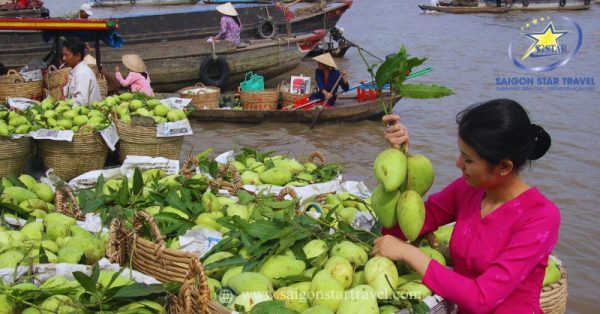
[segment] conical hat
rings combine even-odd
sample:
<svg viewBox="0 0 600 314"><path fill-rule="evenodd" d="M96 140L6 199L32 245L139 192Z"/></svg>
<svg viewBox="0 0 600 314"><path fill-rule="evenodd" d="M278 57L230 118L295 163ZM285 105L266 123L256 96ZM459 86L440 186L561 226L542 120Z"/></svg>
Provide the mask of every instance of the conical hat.
<svg viewBox="0 0 600 314"><path fill-rule="evenodd" d="M238 14L236 10L230 2L227 2L227 3L220 5L216 7L217 11L225 15L232 16L238 16Z"/></svg>
<svg viewBox="0 0 600 314"><path fill-rule="evenodd" d="M89 65L93 65L96 66L97 62L95 58L92 56L88 54L84 57L84 59L83 60L85 64Z"/></svg>
<svg viewBox="0 0 600 314"><path fill-rule="evenodd" d="M125 54L127 55L123 55L122 60L123 64L130 70L136 72L144 72L146 71L146 67L143 61L139 55L133 54Z"/></svg>
<svg viewBox="0 0 600 314"><path fill-rule="evenodd" d="M322 54L313 58L313 60L317 61L318 62L334 68L337 68L337 66L333 58L330 53L325 53L323 54Z"/></svg>

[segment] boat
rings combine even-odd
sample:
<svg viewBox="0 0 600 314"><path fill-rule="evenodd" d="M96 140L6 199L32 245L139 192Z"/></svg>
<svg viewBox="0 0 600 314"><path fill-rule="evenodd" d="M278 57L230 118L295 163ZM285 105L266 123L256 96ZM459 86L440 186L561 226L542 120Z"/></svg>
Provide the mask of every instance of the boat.
<svg viewBox="0 0 600 314"><path fill-rule="evenodd" d="M95 0L92 2L92 6L97 7L110 7L128 5L169 5L190 4L194 4L199 2L201 0Z"/></svg>
<svg viewBox="0 0 600 314"><path fill-rule="evenodd" d="M121 10L115 7L94 8L94 17L117 19L120 26L119 33L128 47L136 47L137 51L152 50L154 46L161 47L169 46L167 50L181 50L183 54L186 48L183 44L213 36L219 32L221 15L214 8L218 5L198 3L194 5L140 6L133 10ZM328 1L324 7L314 11L315 4L302 2L293 4L286 8L291 15L278 8L275 4L237 4L236 9L242 18L243 28L241 35L242 41L272 38L280 34L291 36L324 28L328 30L332 28L351 5L352 0ZM53 42L43 42L40 31L15 31L0 31L0 57L7 68L19 68L32 60L44 58L52 48ZM177 71L188 71L191 64ZM151 73L152 77L160 76L162 73ZM193 71L199 71L197 65Z"/></svg>
<svg viewBox="0 0 600 314"><path fill-rule="evenodd" d="M319 43L307 56L312 57L325 53L330 53L334 57L339 58L344 57L346 53L353 45L342 35L343 29L335 27L330 29L330 30L325 40Z"/></svg>
<svg viewBox="0 0 600 314"><path fill-rule="evenodd" d="M244 78L245 74L250 71L260 74L266 79L286 72L296 67L301 61L317 44L324 37L324 30L292 36L281 35L275 38L250 40L246 44L236 47L225 41L216 42L214 46L203 39L190 39L177 41L177 49L173 49L173 42L155 43L151 45L126 43L122 49L116 49L104 48L102 52L103 64L106 69L112 70L114 66L120 64L122 54L135 53L141 56L151 77L153 89L157 91L172 91L201 82L210 85L217 85L225 89L235 89ZM213 56L217 57L217 62L213 62Z"/></svg>
<svg viewBox="0 0 600 314"><path fill-rule="evenodd" d="M334 108L326 109L286 111L282 110L233 110L229 108L196 110L192 112L190 117L192 120L208 122L237 122L249 123L272 122L299 122L304 123L327 122L343 122L361 120L383 116L382 99L364 101L358 102L355 96L344 96L340 95L337 100ZM391 95L383 95L383 101L389 103ZM400 100L399 96L394 102L394 106Z"/></svg>
<svg viewBox="0 0 600 314"><path fill-rule="evenodd" d="M2 4L0 4L0 17L41 17L49 15L49 11L43 7L43 2L39 0L29 0L26 6L23 6L18 3L13 1Z"/></svg>
<svg viewBox="0 0 600 314"><path fill-rule="evenodd" d="M430 5L418 5L420 9L426 12L431 11L446 13L464 14L469 13L505 13L509 11L528 11L551 10L584 10L589 9L591 0L538 0L502 1L501 6L497 6L496 1L489 0L489 1L480 2L477 6L456 6L445 4L441 4L436 6Z"/></svg>
<svg viewBox="0 0 600 314"><path fill-rule="evenodd" d="M496 7L496 6L450 6L440 6L422 5L418 5L419 8L426 12L428 11L432 11L446 13L462 14L473 13L505 13L511 11L511 7L507 6Z"/></svg>

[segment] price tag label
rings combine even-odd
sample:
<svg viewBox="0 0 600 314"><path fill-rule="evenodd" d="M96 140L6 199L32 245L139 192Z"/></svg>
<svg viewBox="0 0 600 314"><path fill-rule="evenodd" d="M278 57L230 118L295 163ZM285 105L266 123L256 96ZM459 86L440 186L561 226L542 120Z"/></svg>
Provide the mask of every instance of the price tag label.
<svg viewBox="0 0 600 314"><path fill-rule="evenodd" d="M193 134L191 126L188 119L178 121L174 122L161 123L157 125L157 137L172 137L189 135Z"/></svg>
<svg viewBox="0 0 600 314"><path fill-rule="evenodd" d="M110 123L112 124L108 127L100 131L100 133L108 147L112 150L110 151L115 151L116 147L115 147L120 138L119 137L117 130L114 124Z"/></svg>
<svg viewBox="0 0 600 314"><path fill-rule="evenodd" d="M56 130L42 129L30 133L30 136L35 139L41 140L42 139L46 139L60 141L67 141L71 142L74 136L74 132L70 130Z"/></svg>
<svg viewBox="0 0 600 314"><path fill-rule="evenodd" d="M192 99L186 98L171 97L164 99L160 100L162 103L176 109L183 109L189 105Z"/></svg>

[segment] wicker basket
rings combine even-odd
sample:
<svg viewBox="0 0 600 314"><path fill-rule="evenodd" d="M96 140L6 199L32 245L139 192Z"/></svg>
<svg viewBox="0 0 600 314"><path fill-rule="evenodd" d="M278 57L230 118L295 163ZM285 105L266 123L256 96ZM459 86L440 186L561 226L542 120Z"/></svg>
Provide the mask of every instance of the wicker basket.
<svg viewBox="0 0 600 314"><path fill-rule="evenodd" d="M106 161L108 149L104 141L98 132L90 132L84 134L84 130L89 130L89 127L84 126L80 130L73 138L71 142L65 141L43 140L39 140L39 148L45 168L54 168L54 173L62 179L67 181L83 173L93 170L102 169Z"/></svg>
<svg viewBox="0 0 600 314"><path fill-rule="evenodd" d="M218 109L220 101L220 88L210 86L206 86L201 83L197 83L195 86L183 88L178 91L181 98L187 98L191 99L191 102L194 107L199 110L208 109ZM183 92L194 89L197 88L203 88L213 90L217 92L206 93L202 94L187 94Z"/></svg>
<svg viewBox="0 0 600 314"><path fill-rule="evenodd" d="M48 87L51 97L57 100L62 100L66 97L63 94L63 87L67 84L69 77L69 73L71 69L70 67L66 67L61 69L57 69L53 64L48 67Z"/></svg>
<svg viewBox="0 0 600 314"><path fill-rule="evenodd" d="M154 219L151 215L140 211L135 214L132 232L126 230L123 221L116 219L111 222L109 234L109 244L106 252L110 261L125 266L131 266L136 270L153 277L162 282L178 282L183 283L178 296L174 298L171 307L172 313L232 313L210 299L210 291L204 269L197 255L179 250L166 248L166 244ZM153 242L139 236L139 232L143 226L148 226L154 238Z"/></svg>
<svg viewBox="0 0 600 314"><path fill-rule="evenodd" d="M25 82L22 76L13 74L11 75L7 75L0 83L0 101L4 101L7 97L15 97L26 98L36 100L42 100L44 97L44 80Z"/></svg>
<svg viewBox="0 0 600 314"><path fill-rule="evenodd" d="M283 107L293 106L296 101L303 98L309 97L311 94L309 93L305 94L293 93L289 92L289 84L286 83L288 82L282 82L282 83L279 87L279 91L281 95L282 104L282 108Z"/></svg>
<svg viewBox="0 0 600 314"><path fill-rule="evenodd" d="M128 155L146 156L155 157L163 157L174 160L178 160L180 155L183 140L183 136L171 137L166 137L160 138L156 137L156 126L136 126L122 122L118 119L113 119L120 138L119 145L119 161L122 163Z"/></svg>
<svg viewBox="0 0 600 314"><path fill-rule="evenodd" d="M567 300L567 275L565 267L561 265L560 269L561 273L561 277L559 281L550 285L543 287L540 297L540 305L543 312L547 314L561 314L565 313Z"/></svg>
<svg viewBox="0 0 600 314"><path fill-rule="evenodd" d="M20 73L13 69L11 69L6 73L8 74L0 76L0 84L8 84L13 82L16 78L21 79L23 79L22 75Z"/></svg>
<svg viewBox="0 0 600 314"><path fill-rule="evenodd" d="M22 172L29 157L31 149L31 138L27 137L23 137L19 139L14 139L0 138L0 177L8 175L20 175Z"/></svg>
<svg viewBox="0 0 600 314"><path fill-rule="evenodd" d="M277 108L279 98L279 94L278 90L263 90L265 91L248 92L240 91L240 97L242 104L243 109L248 110L276 110Z"/></svg>
<svg viewBox="0 0 600 314"><path fill-rule="evenodd" d="M99 74L96 76L100 94L102 99L106 98L108 94L108 85L107 81L104 77L103 75Z"/></svg>

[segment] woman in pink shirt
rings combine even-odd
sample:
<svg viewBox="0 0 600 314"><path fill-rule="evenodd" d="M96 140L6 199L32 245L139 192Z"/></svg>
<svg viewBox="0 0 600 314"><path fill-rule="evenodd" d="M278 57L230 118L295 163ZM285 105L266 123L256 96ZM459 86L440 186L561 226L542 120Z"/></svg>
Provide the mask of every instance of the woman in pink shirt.
<svg viewBox="0 0 600 314"><path fill-rule="evenodd" d="M154 96L154 93L150 85L150 77L146 71L146 67L139 55L132 54L128 54L122 56L122 62L129 71L128 75L124 80L123 78L118 65L115 66L115 76L122 87L130 87L132 92L142 92L149 96Z"/></svg>
<svg viewBox="0 0 600 314"><path fill-rule="evenodd" d="M433 260L415 247L400 239L405 239L398 227L384 230L384 236L376 239L372 253L398 261L406 262L423 277L422 282L437 294L458 305L459 313L542 313L539 300L548 257L557 241L560 222L560 210L536 188L526 184L520 175L521 168L529 161L541 158L549 149L551 142L550 136L541 127L531 123L526 111L515 101L504 99L496 99L467 109L457 115L459 155L456 164L463 174L440 192L431 195L426 202L426 219L420 234L428 233L447 223L456 222L450 243L450 252L454 268L450 269ZM399 123L398 115L387 115L383 119L389 126L384 136L392 146L398 148L409 140L408 129Z"/></svg>

